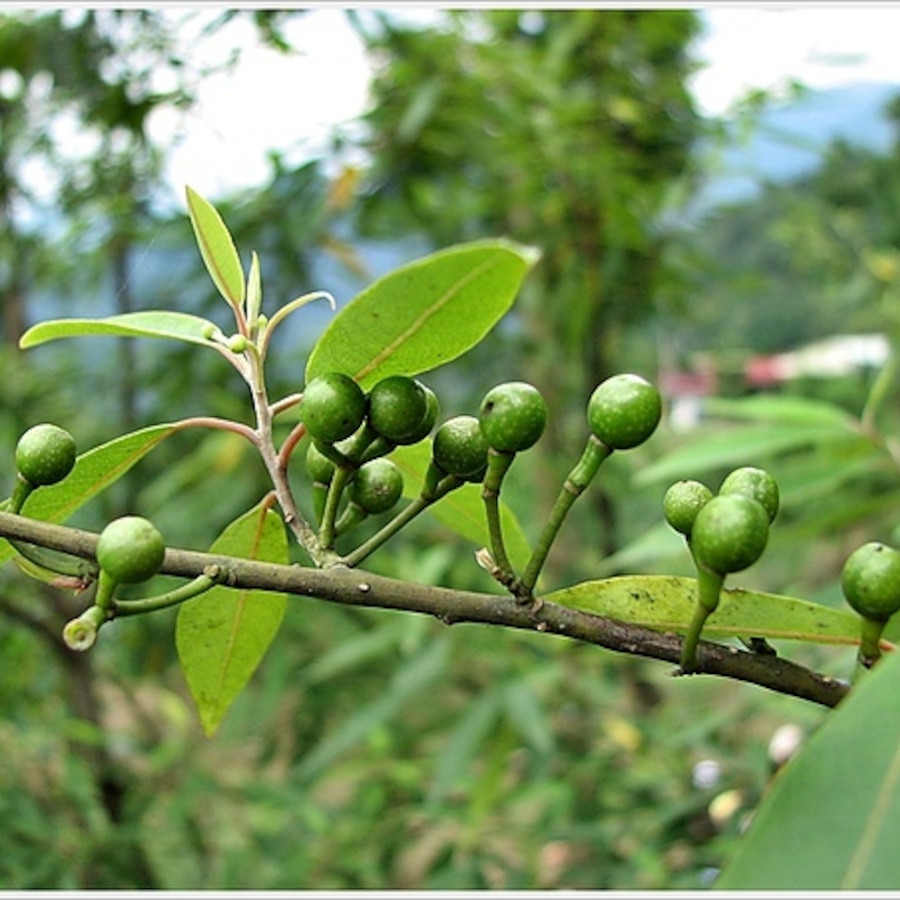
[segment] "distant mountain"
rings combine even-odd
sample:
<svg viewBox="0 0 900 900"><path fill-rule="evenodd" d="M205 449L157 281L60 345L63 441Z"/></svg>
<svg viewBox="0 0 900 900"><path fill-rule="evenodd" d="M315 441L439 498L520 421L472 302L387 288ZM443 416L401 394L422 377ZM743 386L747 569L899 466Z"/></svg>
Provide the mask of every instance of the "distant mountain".
<svg viewBox="0 0 900 900"><path fill-rule="evenodd" d="M750 199L763 183L786 183L813 172L821 164L825 150L837 139L877 152L886 152L894 141L895 129L885 115L886 104L900 93L900 84L882 83L864 83L834 89L809 91L797 100L773 106L760 114L759 122L747 136L740 135L737 122L731 126L731 142L710 159L714 174L690 204L691 214L699 214L715 206Z"/></svg>

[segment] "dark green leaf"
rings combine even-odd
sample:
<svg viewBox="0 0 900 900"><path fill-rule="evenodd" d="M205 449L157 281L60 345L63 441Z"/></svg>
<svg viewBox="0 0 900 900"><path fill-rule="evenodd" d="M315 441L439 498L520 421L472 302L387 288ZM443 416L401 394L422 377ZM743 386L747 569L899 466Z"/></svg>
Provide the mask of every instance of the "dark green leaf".
<svg viewBox="0 0 900 900"><path fill-rule="evenodd" d="M357 378L365 388L389 374L415 375L435 368L454 359L478 343L510 308L526 274L537 260L537 251L508 241L479 241L449 248L399 268L373 283L342 309L319 339L307 363L306 380L331 371L340 371Z"/></svg>
<svg viewBox="0 0 900 900"><path fill-rule="evenodd" d="M287 595L256 590L238 590L219 586L182 605L176 622L176 646L180 662L207 737L215 732L227 710L244 688L258 666L280 627L287 603ZM282 519L266 506L260 504L229 525L211 547L209 552L269 562L287 563L289 554L286 533Z"/></svg>

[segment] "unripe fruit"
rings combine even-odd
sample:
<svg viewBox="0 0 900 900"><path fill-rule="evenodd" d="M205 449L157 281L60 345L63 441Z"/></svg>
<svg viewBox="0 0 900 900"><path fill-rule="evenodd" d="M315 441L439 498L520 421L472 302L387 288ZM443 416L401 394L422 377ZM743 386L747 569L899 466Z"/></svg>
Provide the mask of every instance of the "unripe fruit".
<svg viewBox="0 0 900 900"><path fill-rule="evenodd" d="M618 374L607 379L595 388L588 402L587 419L592 432L607 446L619 450L632 448L644 442L652 435L661 418L662 404L659 392L650 382L637 374Z"/></svg>
<svg viewBox="0 0 900 900"><path fill-rule="evenodd" d="M382 437L396 444L406 443L418 433L428 410L428 402L424 388L417 380L401 375L393 375L385 378L375 384L369 392L368 405L368 423L372 430Z"/></svg>
<svg viewBox="0 0 900 900"><path fill-rule="evenodd" d="M714 493L704 484L695 480L682 480L672 484L667 490L664 496L663 503L664 516L671 527L678 532L686 536L690 536L698 513L703 506L712 499Z"/></svg>
<svg viewBox="0 0 900 900"><path fill-rule="evenodd" d="M767 543L769 528L768 514L760 503L744 495L734 494L714 496L698 512L691 531L691 549L698 562L710 570L722 576L745 569L760 557Z"/></svg>
<svg viewBox="0 0 900 900"><path fill-rule="evenodd" d="M18 441L15 452L15 461L18 472L34 487L49 485L62 481L71 471L76 461L76 447L74 439L69 432L53 424L45 423L36 425L26 431Z"/></svg>
<svg viewBox="0 0 900 900"><path fill-rule="evenodd" d="M313 481L322 484L329 484L334 474L335 466L333 462L319 450L317 446L311 442L308 447L306 453L306 468Z"/></svg>
<svg viewBox="0 0 900 900"><path fill-rule="evenodd" d="M432 453L435 463L447 474L466 479L476 476L483 471L487 463L487 447L482 434L479 421L475 416L461 415L446 420L437 430L433 440Z"/></svg>
<svg viewBox="0 0 900 900"><path fill-rule="evenodd" d="M147 580L159 571L165 554L165 543L161 534L149 520L138 516L125 516L108 523L99 536L96 553L99 566L117 583L133 583Z"/></svg>
<svg viewBox="0 0 900 900"><path fill-rule="evenodd" d="M869 542L856 549L848 558L843 568L841 579L843 593L850 606L864 618L885 621L900 608L900 551L879 542Z"/></svg>
<svg viewBox="0 0 900 900"><path fill-rule="evenodd" d="M403 492L403 477L398 467L390 460L383 458L377 458L363 464L356 472L348 488L349 499L370 514L377 514L387 511L397 503Z"/></svg>
<svg viewBox="0 0 900 900"><path fill-rule="evenodd" d="M348 375L336 371L318 376L307 384L299 405L300 415L308 433L315 439L327 444L334 443L350 436L361 424L366 412L366 397L359 385Z"/></svg>
<svg viewBox="0 0 900 900"><path fill-rule="evenodd" d="M493 387L483 398L479 412L479 420L482 434L487 446L501 452L514 453L528 449L540 438L546 426L548 414L546 402L536 387L524 382L508 382Z"/></svg>
<svg viewBox="0 0 900 900"><path fill-rule="evenodd" d="M415 444L424 439L428 436L435 424L440 413L440 402L435 392L425 385L420 383L425 394L426 402L426 409L417 429L413 432L405 439L396 443L407 444Z"/></svg>
<svg viewBox="0 0 900 900"><path fill-rule="evenodd" d="M779 488L774 478L766 471L760 468L747 466L736 469L729 473L721 484L719 491L719 495L740 494L750 497L760 503L767 512L770 523L774 520L779 509L780 501Z"/></svg>

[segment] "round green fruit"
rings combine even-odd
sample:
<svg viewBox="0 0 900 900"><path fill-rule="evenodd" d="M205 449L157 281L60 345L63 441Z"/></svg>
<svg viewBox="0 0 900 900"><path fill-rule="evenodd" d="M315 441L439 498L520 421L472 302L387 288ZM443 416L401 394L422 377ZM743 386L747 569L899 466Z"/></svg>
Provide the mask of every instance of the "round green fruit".
<svg viewBox="0 0 900 900"><path fill-rule="evenodd" d="M396 444L408 443L419 431L428 411L428 400L423 385L414 379L400 375L393 375L380 380L370 389L368 401L368 423L372 430L382 437Z"/></svg>
<svg viewBox="0 0 900 900"><path fill-rule="evenodd" d="M36 425L29 429L20 437L15 450L15 461L18 472L34 487L49 485L62 481L71 471L76 461L76 447L74 439L69 432L53 424L44 423Z"/></svg>
<svg viewBox="0 0 900 900"><path fill-rule="evenodd" d="M712 491L704 484L698 481L686 479L674 483L668 488L664 496L663 503L664 516L669 525L676 531L686 536L690 536L694 523L699 512L713 497Z"/></svg>
<svg viewBox="0 0 900 900"><path fill-rule="evenodd" d="M864 618L885 621L900 609L900 552L890 546L877 542L869 542L856 549L848 558L843 568L841 579L843 593L850 606Z"/></svg>
<svg viewBox="0 0 900 900"><path fill-rule="evenodd" d="M335 465L326 455L321 452L315 444L311 442L308 447L306 453L306 468L313 481L322 484L329 484L333 477L335 469Z"/></svg>
<svg viewBox="0 0 900 900"><path fill-rule="evenodd" d="M149 520L138 516L125 516L108 523L99 536L96 554L99 565L117 583L135 583L149 579L159 571L165 554L165 543L161 534Z"/></svg>
<svg viewBox="0 0 900 900"><path fill-rule="evenodd" d="M496 386L487 392L481 403L478 417L483 437L488 447L500 452L513 453L529 449L540 438L546 426L548 415L547 405L542 395L533 385L523 382L508 382Z"/></svg>
<svg viewBox="0 0 900 900"><path fill-rule="evenodd" d="M478 418L466 415L460 415L446 420L437 430L434 436L432 447L432 455L435 463L446 473L464 479L472 478L482 473L487 463L487 446L484 440Z"/></svg>
<svg viewBox="0 0 900 900"><path fill-rule="evenodd" d="M404 440L395 442L401 444L414 444L426 438L434 427L440 413L440 402L435 392L425 385L419 383L425 394L426 402L426 409L417 429L406 438Z"/></svg>
<svg viewBox="0 0 900 900"><path fill-rule="evenodd" d="M403 477L398 467L390 460L383 458L376 458L364 464L358 469L348 487L349 499L370 514L377 514L385 512L393 507L401 497L403 489Z"/></svg>
<svg viewBox="0 0 900 900"><path fill-rule="evenodd" d="M713 496L699 511L694 521L690 537L692 551L698 562L710 570L723 576L731 572L741 571L754 563L761 555L767 543L769 528L769 520L765 509L759 502L741 494Z"/></svg>
<svg viewBox="0 0 900 900"><path fill-rule="evenodd" d="M343 373L333 372L314 377L307 385L299 405L300 416L309 434L315 439L327 444L331 444L348 437L360 426L366 413L366 397L359 385L349 376Z"/></svg>
<svg viewBox="0 0 900 900"><path fill-rule="evenodd" d="M611 376L595 388L588 402L587 419L592 432L608 447L619 450L632 448L646 441L653 433L660 421L662 410L662 404L659 392L651 383L639 375L627 373Z"/></svg>
<svg viewBox="0 0 900 900"><path fill-rule="evenodd" d="M736 469L729 473L721 484L719 491L719 495L742 494L758 501L767 512L770 522L774 521L780 506L780 497L778 485L773 477L766 471L760 468L747 466Z"/></svg>

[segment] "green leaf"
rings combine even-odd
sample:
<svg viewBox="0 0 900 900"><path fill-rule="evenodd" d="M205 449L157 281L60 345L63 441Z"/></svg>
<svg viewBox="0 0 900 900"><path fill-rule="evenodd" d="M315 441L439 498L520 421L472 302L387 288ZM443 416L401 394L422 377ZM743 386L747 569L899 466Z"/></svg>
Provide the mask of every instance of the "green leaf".
<svg viewBox="0 0 900 900"><path fill-rule="evenodd" d="M700 473L714 469L747 464L759 464L762 458L806 447L840 443L850 445L866 440L845 424L754 424L726 428L719 431L704 430L696 439L689 440L655 462L643 468L635 477L635 484L646 485L686 477L695 477Z"/></svg>
<svg viewBox="0 0 900 900"><path fill-rule="evenodd" d="M362 291L334 319L314 347L307 364L306 380L333 370L354 376L365 388L390 374L418 375L453 360L479 342L512 305L524 277L537 260L537 251L506 240L478 241L449 248L394 270Z"/></svg>
<svg viewBox="0 0 900 900"><path fill-rule="evenodd" d="M796 598L736 588L724 589L719 607L707 620L703 630L704 637L753 636L828 644L859 645L859 617L848 610L836 609ZM651 575L613 577L601 580L585 582L544 595L543 600L621 621L663 631L683 633L691 620L696 602L696 579L686 577Z"/></svg>
<svg viewBox="0 0 900 900"><path fill-rule="evenodd" d="M900 832L900 690L900 652L888 655L867 673L779 773L754 814L751 825L714 886L718 890L837 891L894 890L900 882L900 856L897 852L897 836Z"/></svg>
<svg viewBox="0 0 900 900"><path fill-rule="evenodd" d="M20 347L26 349L58 339L96 335L166 338L208 346L214 346L209 339L209 335L220 331L216 325L203 318L184 313L161 311L143 311L112 316L100 319L73 318L41 322L28 329L20 340Z"/></svg>
<svg viewBox="0 0 900 900"><path fill-rule="evenodd" d="M447 495L429 508L428 512L451 531L481 547L490 545L480 484L466 484ZM404 497L411 499L419 495L425 472L431 459L431 450L429 441L414 445L398 447L390 456L404 475ZM530 546L521 525L509 507L501 501L501 524L508 555L513 565L519 568L524 567L530 555Z"/></svg>
<svg viewBox="0 0 900 900"><path fill-rule="evenodd" d="M281 625L287 602L286 594L254 590L238 590L219 586L180 606L176 624L176 648L185 677L196 704L204 731L208 737L213 735L227 710L244 688L261 661ZM209 549L212 553L277 563L287 563L289 559L287 537L282 519L265 505L259 504L227 527Z"/></svg>
<svg viewBox="0 0 900 900"><path fill-rule="evenodd" d="M139 461L160 443L178 429L177 424L160 424L124 435L79 455L72 471L62 482L41 488L30 495L22 511L24 515L47 522L59 523L64 521L88 501L123 476ZM13 557L16 551L3 540L0 544L0 564Z"/></svg>
<svg viewBox="0 0 900 900"><path fill-rule="evenodd" d="M831 403L800 397L762 394L755 396L740 398L731 398L709 397L704 402L704 414L712 416L774 422L784 422L796 425L836 425L844 427L852 427L853 420L843 408Z"/></svg>
<svg viewBox="0 0 900 900"><path fill-rule="evenodd" d="M236 310L242 307L245 294L245 282L242 266L230 232L215 207L191 188L187 186L186 193L189 215L199 249L205 265L215 285L225 300Z"/></svg>
<svg viewBox="0 0 900 900"><path fill-rule="evenodd" d="M334 763L341 755L368 736L375 728L384 725L407 708L412 697L423 692L431 690L433 685L446 670L448 664L450 642L445 634L430 643L414 656L404 661L403 665L397 667L394 677L384 690L367 703L360 704L357 711L344 719L336 730L326 735L298 765L294 774L301 781L311 778Z"/></svg>

